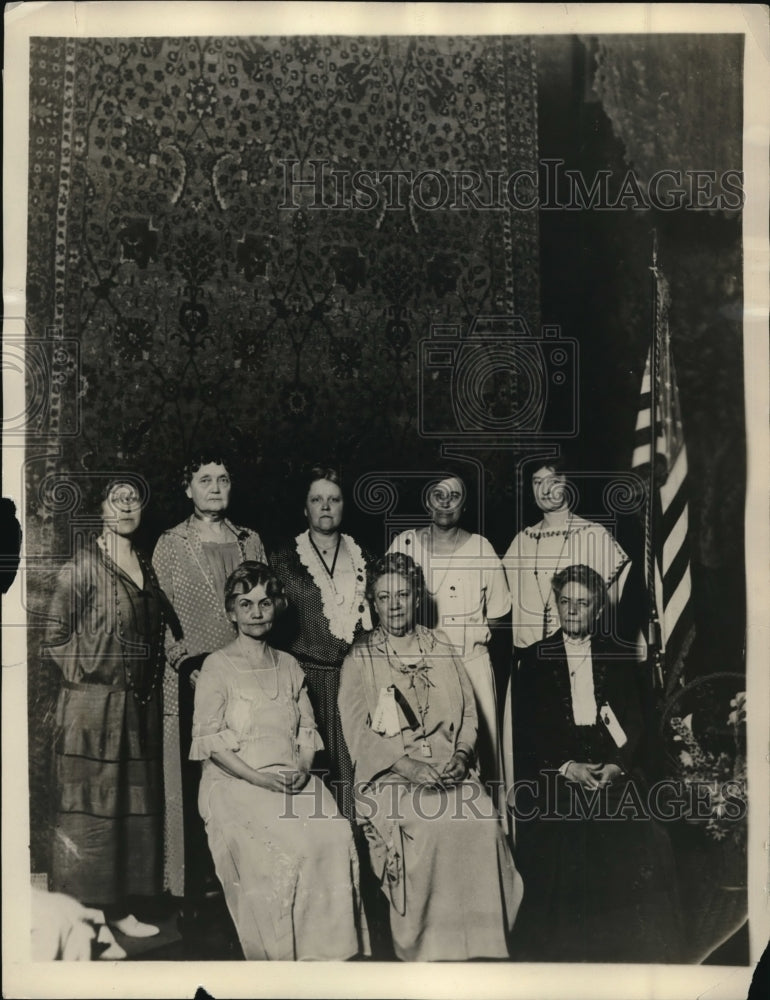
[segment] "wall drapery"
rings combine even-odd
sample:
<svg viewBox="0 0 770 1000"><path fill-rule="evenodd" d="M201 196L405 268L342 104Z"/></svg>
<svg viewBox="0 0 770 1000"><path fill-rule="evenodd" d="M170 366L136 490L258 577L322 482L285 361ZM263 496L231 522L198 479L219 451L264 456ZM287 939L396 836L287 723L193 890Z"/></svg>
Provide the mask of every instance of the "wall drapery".
<svg viewBox="0 0 770 1000"><path fill-rule="evenodd" d="M723 191L721 179L725 173L742 169L742 36L695 34L666 36L648 35L602 36L595 43L597 71L592 84L641 183L646 185L661 168L676 171L712 171L715 197ZM660 185L661 197L677 185L670 178Z"/></svg>
<svg viewBox="0 0 770 1000"><path fill-rule="evenodd" d="M126 464L148 479L158 524L174 521L179 490L176 471L185 453L203 441L221 440L238 454L245 482L257 485L251 522L260 528L268 510L280 519L287 476L322 455L353 469L401 467L405 455L429 468L438 461L438 443L420 438L417 411L419 341L438 323L467 327L474 315L519 312L538 330L537 212L457 210L439 178L461 170L482 176L479 198L489 200L486 176L536 168L536 92L531 45L527 38L216 38L32 39L30 55L30 169L27 303L29 336L45 349L58 393L30 424L27 470L29 559L46 564L29 577L30 609L40 609L51 584L51 557L69 549L72 517L84 515L77 493L64 485L72 475ZM415 196L397 193L395 204L382 175L369 182L371 207L350 207L339 180L360 171L432 171ZM47 683L42 674L32 735L33 813L43 816L47 799L45 703ZM44 866L46 825L36 823L32 858ZM318 188L285 185L287 174L296 181L324 178ZM60 339L79 345L79 356L51 342ZM317 208L319 197L338 208ZM40 636L31 630L31 653Z"/></svg>

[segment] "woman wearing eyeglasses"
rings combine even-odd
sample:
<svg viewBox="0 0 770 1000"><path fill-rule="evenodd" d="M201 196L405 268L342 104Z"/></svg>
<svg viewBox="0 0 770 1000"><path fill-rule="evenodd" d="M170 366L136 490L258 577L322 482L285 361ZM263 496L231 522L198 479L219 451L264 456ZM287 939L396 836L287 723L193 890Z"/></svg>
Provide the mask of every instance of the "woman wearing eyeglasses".
<svg viewBox="0 0 770 1000"><path fill-rule="evenodd" d="M149 897L160 893L162 866L163 801L161 684L165 665L164 640L166 625L175 622L172 609L159 585L149 560L134 546L133 537L140 523L142 503L134 476L110 480L101 495L102 531L92 543L85 546L61 570L51 604L47 647L63 676L56 712L55 751L56 824L52 852L52 888L104 911L107 921L127 936L146 937L159 933L156 926L140 921L129 910L129 897Z"/></svg>
<svg viewBox="0 0 770 1000"><path fill-rule="evenodd" d="M403 961L454 961L507 958L509 938L521 900L523 886L507 846L502 819L480 783L474 762L477 731L476 703L466 671L444 633L415 623L423 592L423 573L411 557L395 552L375 562L367 573L367 592L379 619L378 627L357 639L343 665L339 698L340 717L355 767L356 817L365 834L374 871L390 904L390 924L396 956Z"/></svg>

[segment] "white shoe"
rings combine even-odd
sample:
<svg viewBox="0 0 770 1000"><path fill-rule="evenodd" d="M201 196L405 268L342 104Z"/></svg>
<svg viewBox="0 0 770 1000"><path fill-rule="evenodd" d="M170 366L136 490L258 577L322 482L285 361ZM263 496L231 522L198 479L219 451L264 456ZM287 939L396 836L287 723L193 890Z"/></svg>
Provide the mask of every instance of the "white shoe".
<svg viewBox="0 0 770 1000"><path fill-rule="evenodd" d="M135 915L131 914L121 919L111 922L113 927L126 936L136 938L142 938L151 937L159 934L159 927L138 921Z"/></svg>

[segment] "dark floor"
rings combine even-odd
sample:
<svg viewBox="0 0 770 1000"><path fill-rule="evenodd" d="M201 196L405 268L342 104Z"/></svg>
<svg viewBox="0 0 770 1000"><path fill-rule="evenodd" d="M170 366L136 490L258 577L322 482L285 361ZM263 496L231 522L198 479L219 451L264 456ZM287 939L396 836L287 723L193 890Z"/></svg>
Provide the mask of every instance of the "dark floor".
<svg viewBox="0 0 770 1000"><path fill-rule="evenodd" d="M725 863L731 856L722 845L709 842L698 829L672 824L670 830L679 885L682 919L683 963L740 966L749 964L749 953L744 854L737 854L730 866ZM131 960L152 961L238 961L244 958L221 891L209 895L187 920L181 919L182 901L167 894L150 902L139 900L132 901L132 910L138 918L159 925L161 934L148 939L131 939L115 931L116 938ZM361 865L362 896L365 901L373 961L394 961L390 939L388 903L367 865Z"/></svg>

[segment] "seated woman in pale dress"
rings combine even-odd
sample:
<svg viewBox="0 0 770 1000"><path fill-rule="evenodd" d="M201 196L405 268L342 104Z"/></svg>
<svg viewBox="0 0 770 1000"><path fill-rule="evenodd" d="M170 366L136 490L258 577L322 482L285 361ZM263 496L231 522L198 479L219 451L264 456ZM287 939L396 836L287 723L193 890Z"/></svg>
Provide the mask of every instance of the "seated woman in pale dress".
<svg viewBox="0 0 770 1000"><path fill-rule="evenodd" d="M367 836L373 867L390 902L390 923L396 957L409 961L507 959L508 942L522 895L522 883L511 857L500 816L470 765L476 749L477 715L474 693L462 663L445 634L414 624L423 586L423 573L410 557L396 552L380 559L367 572L367 590L381 621L378 627L355 641L342 669L339 703L343 731L354 763L357 819Z"/></svg>
<svg viewBox="0 0 770 1000"><path fill-rule="evenodd" d="M245 562L230 575L225 584L225 606L238 634L234 641L206 658L196 686L191 758L204 761L198 800L216 870L246 959L293 960L345 960L369 949L358 889L358 865L349 824L339 813L333 797L310 771L315 751L322 747L305 689L303 672L292 655L274 649L266 642L275 617L287 606L281 584L264 563Z"/></svg>

